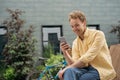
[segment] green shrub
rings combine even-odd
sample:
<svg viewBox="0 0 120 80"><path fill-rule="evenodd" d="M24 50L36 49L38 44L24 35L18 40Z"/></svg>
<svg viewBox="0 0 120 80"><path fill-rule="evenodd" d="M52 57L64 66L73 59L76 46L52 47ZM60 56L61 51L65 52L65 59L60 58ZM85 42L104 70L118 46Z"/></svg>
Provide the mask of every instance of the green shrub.
<svg viewBox="0 0 120 80"><path fill-rule="evenodd" d="M63 55L59 54L55 55L54 54L50 54L50 58L47 60L45 64L48 65L54 65L59 63L63 61ZM50 70L53 76L55 76L58 72L62 66L63 65L59 65L59 67L52 68L51 70Z"/></svg>
<svg viewBox="0 0 120 80"><path fill-rule="evenodd" d="M54 53L53 47L49 44L48 45L44 47L43 52L43 57L48 58L50 58L51 54L55 54Z"/></svg>
<svg viewBox="0 0 120 80"><path fill-rule="evenodd" d="M54 65L59 63L63 61L63 55L59 54L55 55L54 54L50 54L50 59L49 57L47 61L45 61L45 65L48 66ZM63 65L59 65L59 67L55 67L51 69L50 70L53 76L55 76L58 72L62 66ZM45 66L41 65L36 68L39 70L44 70L45 68Z"/></svg>
<svg viewBox="0 0 120 80"><path fill-rule="evenodd" d="M25 21L20 18L20 17L22 14L24 12L18 9L14 10L8 9L7 10L10 14L10 18L9 18L3 22L3 25L6 26L8 31L7 32L7 36L8 40L7 44L6 44L2 54L3 54L4 58L5 56L4 61L5 61L4 64L6 64L6 67L10 66L10 67L14 68L14 70L10 68L11 74L15 69L15 73L17 75L13 77L16 77L15 80L25 80L26 76L32 67L33 65L33 55L36 54L36 45L35 47L37 40L36 42L36 38L35 40L33 36L34 29L32 25L27 29L23 29L22 27L24 26ZM6 77L8 73L5 72ZM8 71L9 73L9 68Z"/></svg>
<svg viewBox="0 0 120 80"><path fill-rule="evenodd" d="M14 80L16 75L15 74L15 69L11 67L8 67L5 71L5 73L3 75L5 80Z"/></svg>
<svg viewBox="0 0 120 80"><path fill-rule="evenodd" d="M50 54L50 58L44 63L47 65L53 65L58 63L62 61L63 61L63 55L61 55L60 53L56 55L52 54Z"/></svg>

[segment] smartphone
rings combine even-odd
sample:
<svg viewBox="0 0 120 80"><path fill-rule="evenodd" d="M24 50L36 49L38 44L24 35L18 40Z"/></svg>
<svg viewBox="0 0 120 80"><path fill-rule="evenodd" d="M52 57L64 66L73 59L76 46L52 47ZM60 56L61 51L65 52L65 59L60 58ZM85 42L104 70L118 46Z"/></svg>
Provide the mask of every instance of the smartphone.
<svg viewBox="0 0 120 80"><path fill-rule="evenodd" d="M59 38L60 43L61 42L63 42L67 43L65 37L64 38L63 36Z"/></svg>

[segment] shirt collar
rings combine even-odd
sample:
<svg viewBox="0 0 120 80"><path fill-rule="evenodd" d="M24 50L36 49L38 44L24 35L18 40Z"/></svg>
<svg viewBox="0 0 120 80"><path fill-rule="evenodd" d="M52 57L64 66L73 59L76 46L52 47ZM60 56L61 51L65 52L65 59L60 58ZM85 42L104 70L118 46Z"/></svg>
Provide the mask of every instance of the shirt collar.
<svg viewBox="0 0 120 80"><path fill-rule="evenodd" d="M89 33L89 29L87 27L86 30L84 34L84 40L87 36L88 38ZM78 35L77 37L79 39L80 39Z"/></svg>

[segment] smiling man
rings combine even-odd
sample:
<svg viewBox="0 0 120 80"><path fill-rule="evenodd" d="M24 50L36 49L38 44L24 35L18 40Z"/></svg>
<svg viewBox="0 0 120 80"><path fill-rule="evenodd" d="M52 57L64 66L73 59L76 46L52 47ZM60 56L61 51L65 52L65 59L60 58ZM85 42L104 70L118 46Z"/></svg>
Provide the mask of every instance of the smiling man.
<svg viewBox="0 0 120 80"><path fill-rule="evenodd" d="M59 78L65 80L112 80L116 75L115 71L112 65L111 57L109 51L106 41L104 33L101 31L92 29L88 29L86 26L86 18L84 14L80 11L74 11L69 14L69 22L73 32L77 35L76 39L73 42L72 48L72 52L71 53L67 50L71 48L70 47L68 44L63 42L61 43L60 44L61 49L66 60L68 64L68 66L59 72ZM72 56L69 55L72 54Z"/></svg>

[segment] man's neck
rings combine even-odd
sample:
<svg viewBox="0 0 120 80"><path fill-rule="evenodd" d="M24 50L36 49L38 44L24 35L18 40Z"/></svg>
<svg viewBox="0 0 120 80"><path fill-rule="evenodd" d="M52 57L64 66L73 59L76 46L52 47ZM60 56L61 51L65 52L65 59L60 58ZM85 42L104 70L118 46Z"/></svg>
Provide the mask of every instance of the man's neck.
<svg viewBox="0 0 120 80"><path fill-rule="evenodd" d="M82 40L84 40L84 36L86 29L86 27L82 35L79 35L79 38Z"/></svg>
<svg viewBox="0 0 120 80"><path fill-rule="evenodd" d="M84 40L84 35L78 37L82 40Z"/></svg>

